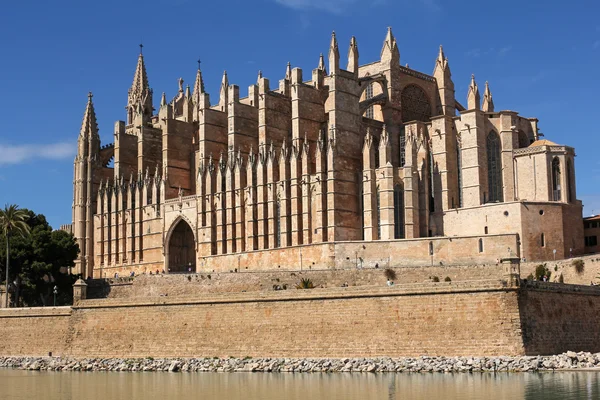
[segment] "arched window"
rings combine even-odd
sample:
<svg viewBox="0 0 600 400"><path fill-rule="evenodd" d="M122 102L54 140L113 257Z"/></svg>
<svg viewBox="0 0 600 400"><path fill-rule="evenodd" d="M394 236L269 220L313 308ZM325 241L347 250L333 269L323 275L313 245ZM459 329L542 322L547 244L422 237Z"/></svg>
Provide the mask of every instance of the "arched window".
<svg viewBox="0 0 600 400"><path fill-rule="evenodd" d="M503 200L502 163L501 160L501 142L498 133L491 131L487 137L487 155L488 177L488 202L502 202Z"/></svg>
<svg viewBox="0 0 600 400"><path fill-rule="evenodd" d="M400 185L395 185L394 188L394 239L400 239L405 238L405 233L404 226L405 222L404 213L404 193Z"/></svg>
<svg viewBox="0 0 600 400"><path fill-rule="evenodd" d="M406 159L406 155L405 150L406 144L405 129L404 125L400 125L399 146L399 166L401 167L405 166Z"/></svg>
<svg viewBox="0 0 600 400"><path fill-rule="evenodd" d="M373 146L374 156L375 168L379 168L380 166L380 161L379 144L380 142L378 137L373 137Z"/></svg>
<svg viewBox="0 0 600 400"><path fill-rule="evenodd" d="M378 185L376 188L376 203L377 223L377 239L381 239L381 220L380 199L380 189Z"/></svg>
<svg viewBox="0 0 600 400"><path fill-rule="evenodd" d="M462 190L463 186L462 177L462 157L461 142L459 141L458 140L456 148L457 156L457 170L458 192L458 206L459 208L463 206L463 201Z"/></svg>
<svg viewBox="0 0 600 400"><path fill-rule="evenodd" d="M365 90L365 99L368 100L372 98L373 98L373 84L372 82L368 84L366 89ZM374 117L374 110L372 105L367 108L367 109L365 113L365 117L371 119L375 118Z"/></svg>
<svg viewBox="0 0 600 400"><path fill-rule="evenodd" d="M571 203L575 197L574 190L572 182L572 165L571 160L567 160L567 190L567 202Z"/></svg>
<svg viewBox="0 0 600 400"><path fill-rule="evenodd" d="M417 120L418 121L429 122L431 115L431 105L427 94L417 85L412 84L405 87L402 92L401 96L402 118L403 122L413 121Z"/></svg>
<svg viewBox="0 0 600 400"><path fill-rule="evenodd" d="M546 243L545 242L545 237L544 233L541 233L540 239L540 243L541 247L545 247Z"/></svg>
<svg viewBox="0 0 600 400"><path fill-rule="evenodd" d="M484 250L483 244L483 240L480 238L478 241L478 249L479 253L482 253Z"/></svg>
<svg viewBox="0 0 600 400"><path fill-rule="evenodd" d="M562 201L561 194L561 180L560 161L558 157L554 157L552 161L552 201Z"/></svg>
<svg viewBox="0 0 600 400"><path fill-rule="evenodd" d="M275 213L275 247L281 247L281 223L280 219L281 215L281 203L279 199L278 198L276 202Z"/></svg>

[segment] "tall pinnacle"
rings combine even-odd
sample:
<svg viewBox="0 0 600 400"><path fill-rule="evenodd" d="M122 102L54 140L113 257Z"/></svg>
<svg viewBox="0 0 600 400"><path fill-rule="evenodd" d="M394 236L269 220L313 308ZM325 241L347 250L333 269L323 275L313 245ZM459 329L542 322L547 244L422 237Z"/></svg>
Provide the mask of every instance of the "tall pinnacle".
<svg viewBox="0 0 600 400"><path fill-rule="evenodd" d="M141 95L145 90L149 90L149 86L148 79L143 55L140 51L132 85L130 91L131 94L137 94Z"/></svg>
<svg viewBox="0 0 600 400"><path fill-rule="evenodd" d="M489 88L489 84L486 80L484 93L482 110L485 112L493 112L494 110L494 105L491 92Z"/></svg>
<svg viewBox="0 0 600 400"><path fill-rule="evenodd" d="M396 40L392 32L392 28L388 26L388 28L382 49L381 54L381 60L399 62L400 58L399 50L398 49Z"/></svg>
<svg viewBox="0 0 600 400"><path fill-rule="evenodd" d="M92 92L88 92L88 100L85 111L80 132L80 136L85 137L91 137L98 136L98 128L96 116L94 106L92 100L93 96Z"/></svg>
<svg viewBox="0 0 600 400"><path fill-rule="evenodd" d="M198 68L195 82L194 86L193 95L194 102L197 104L199 103L200 95L204 93L205 91L204 84L200 67L200 60L198 60Z"/></svg>

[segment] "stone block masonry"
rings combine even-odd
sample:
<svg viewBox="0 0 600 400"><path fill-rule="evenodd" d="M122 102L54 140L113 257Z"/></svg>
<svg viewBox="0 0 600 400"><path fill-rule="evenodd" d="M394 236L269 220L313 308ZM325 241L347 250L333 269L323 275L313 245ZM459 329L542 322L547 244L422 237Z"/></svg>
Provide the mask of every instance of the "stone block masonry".
<svg viewBox="0 0 600 400"><path fill-rule="evenodd" d="M267 292L210 294L196 297L155 297L120 299L84 300L73 308L1 310L0 315L0 356L17 355L39 356L49 354L80 357L255 357L393 357L426 355L462 356L535 355L568 351L600 351L600 327L595 318L600 310L600 292L599 288L539 283L534 287L507 287L500 281L473 282L422 284L387 287L357 287Z"/></svg>

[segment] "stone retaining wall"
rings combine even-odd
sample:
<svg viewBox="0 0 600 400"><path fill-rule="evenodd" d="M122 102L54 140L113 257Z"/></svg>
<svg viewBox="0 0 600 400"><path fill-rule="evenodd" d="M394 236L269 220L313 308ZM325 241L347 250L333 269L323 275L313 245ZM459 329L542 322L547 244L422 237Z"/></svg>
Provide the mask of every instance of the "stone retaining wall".
<svg viewBox="0 0 600 400"><path fill-rule="evenodd" d="M235 293L210 293L194 296L156 296L85 300L71 308L19 309L1 310L0 315L0 355L45 355L51 351L56 355L79 357L321 357L341 358L345 357L458 356L481 356L554 354L569 350L600 351L600 327L596 319L600 309L600 288L546 283L527 283L522 288L508 287L501 280L428 283L391 286L365 286Z"/></svg>

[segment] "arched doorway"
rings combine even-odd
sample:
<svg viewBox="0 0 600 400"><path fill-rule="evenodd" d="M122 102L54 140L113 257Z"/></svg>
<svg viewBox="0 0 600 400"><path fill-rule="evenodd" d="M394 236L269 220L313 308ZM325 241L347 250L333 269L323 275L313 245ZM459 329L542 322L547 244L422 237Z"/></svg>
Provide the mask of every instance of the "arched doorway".
<svg viewBox="0 0 600 400"><path fill-rule="evenodd" d="M196 256L194 235L190 226L182 219L177 224L171 233L168 245L168 272L172 273L183 272L196 272Z"/></svg>

